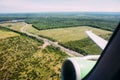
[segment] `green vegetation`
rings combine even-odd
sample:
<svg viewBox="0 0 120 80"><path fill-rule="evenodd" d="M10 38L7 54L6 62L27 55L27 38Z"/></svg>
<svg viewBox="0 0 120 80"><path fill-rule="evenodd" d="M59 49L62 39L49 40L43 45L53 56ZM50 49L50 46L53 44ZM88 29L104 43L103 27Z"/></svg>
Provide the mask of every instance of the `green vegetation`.
<svg viewBox="0 0 120 80"><path fill-rule="evenodd" d="M119 13L43 13L29 14L25 13L27 14L0 14L0 26L4 26L5 27L0 27L0 73L0 79L3 80L59 80L60 78L60 68L63 61L68 56L58 48L56 48L52 46L48 46L44 49L42 48L43 42L38 40L33 37L28 36L23 33L20 32L20 30L24 25L25 23L18 20L25 20L25 22L30 23L28 26L29 28L27 31L31 33L36 34L40 36L48 38L52 40L57 41L62 45L66 47L81 53L84 55L91 54L100 54L101 50L101 49L96 46L87 36L85 33L86 30L91 30L98 35L102 36L106 39L108 39L111 34L111 31L113 31L117 25L120 19L120 17ZM17 20L19 21L17 22L13 22L10 20ZM4 23L3 21L10 21ZM105 31L105 30L111 30L110 31ZM58 29L53 29L55 28L60 28ZM96 28L92 28L92 27L96 27ZM101 28L99 29L95 29L97 28ZM101 30L101 29L105 29L103 30ZM92 26L90 27L87 26Z"/></svg>
<svg viewBox="0 0 120 80"><path fill-rule="evenodd" d="M33 13L17 14L0 14L0 22L4 21L13 20L24 20L28 23L33 24L33 28L34 27L41 30L42 29L48 29L59 28L63 27L62 28L66 27L81 26L90 26L99 28L104 29L111 30L113 31L116 27L118 23L120 20L120 13L118 12L52 12L48 13Z"/></svg>
<svg viewBox="0 0 120 80"><path fill-rule="evenodd" d="M89 55L100 54L102 50L89 38L85 38L80 40L70 41L62 44L60 45L64 45L63 46L78 52L84 55L88 55L89 53Z"/></svg>
<svg viewBox="0 0 120 80"><path fill-rule="evenodd" d="M25 24L24 22L17 22L13 23L11 22L7 22L5 23L1 23L0 26L6 27L20 32L21 28L26 25Z"/></svg>
<svg viewBox="0 0 120 80"><path fill-rule="evenodd" d="M39 30L41 31L34 29L36 28L30 27L26 30L31 33L46 37L48 37L46 38L50 37L48 38L56 41L66 43L64 42L79 40L86 38L87 38L87 33L86 35L85 31L90 30L91 30L98 35L102 35L111 34L111 32L109 31L99 29L90 27L88 26L81 26L77 27L65 28L54 29L44 30Z"/></svg>
<svg viewBox="0 0 120 80"><path fill-rule="evenodd" d="M19 35L17 36L13 36L4 38L0 38L0 72L0 79L3 80L16 80L14 79L21 80L41 80L56 80L60 79L60 68L62 63L64 59L67 55L63 52L61 52L59 48L55 48L52 46L48 46L47 48L43 49L41 49L43 42L38 41L33 38L33 39L30 37L23 34L22 35L17 33L14 33ZM3 34L6 34L8 32L12 32L5 29L7 28L3 29L4 28L0 29L0 33L2 31L6 32Z"/></svg>
<svg viewBox="0 0 120 80"><path fill-rule="evenodd" d="M88 38L87 34L84 32L87 30L93 30L91 31L98 35L102 37L107 40L108 40L112 32L104 30L99 29L86 26L81 26L79 27L63 28L56 29L42 30L38 30L32 27L30 27L26 30L31 33L36 34L49 39L53 41L58 41L59 43L60 44L65 47L71 49L80 53L84 55L93 54L100 54L102 50L93 42L92 41L92 40Z"/></svg>
<svg viewBox="0 0 120 80"><path fill-rule="evenodd" d="M80 26L84 26L84 25L88 26L92 26L98 28L109 30L114 30L117 25L118 22L112 21L101 21L103 20L99 21L101 20L91 19L90 20L80 19L66 18L61 18L63 19L59 18L41 18L37 20L35 20L31 19L33 20L29 20L26 22L33 24L33 27L40 30L46 29L61 28L62 26L62 28L66 27L70 27L77 26L75 27Z"/></svg>
<svg viewBox="0 0 120 80"><path fill-rule="evenodd" d="M5 30L0 30L0 39L2 39L10 37L18 36L20 35L13 32L3 31Z"/></svg>
<svg viewBox="0 0 120 80"><path fill-rule="evenodd" d="M33 27L39 30L51 29L58 28L62 28L71 27L76 26L74 27L81 26L90 26L102 29L113 31L117 25L118 23L118 21L116 20L108 20L112 18L103 19L105 18L101 19L97 18L99 19L97 19L93 17L94 18L91 18L87 17L89 18L76 17L68 18L70 17L63 18L65 17L46 17L48 18L44 17L39 17L41 18L34 19L30 19L25 22L32 24L33 24Z"/></svg>

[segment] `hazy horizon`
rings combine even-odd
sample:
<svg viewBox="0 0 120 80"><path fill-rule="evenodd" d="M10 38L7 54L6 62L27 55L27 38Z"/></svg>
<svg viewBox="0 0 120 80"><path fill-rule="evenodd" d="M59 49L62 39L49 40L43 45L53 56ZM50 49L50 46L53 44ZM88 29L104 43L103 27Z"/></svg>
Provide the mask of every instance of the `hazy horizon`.
<svg viewBox="0 0 120 80"><path fill-rule="evenodd" d="M79 12L75 11L53 11L49 12L0 12L0 14L33 14L46 13L120 13L120 11L118 12L101 12L103 11L99 12L91 11L92 12L83 11L85 12L81 11L82 12L78 11Z"/></svg>
<svg viewBox="0 0 120 80"><path fill-rule="evenodd" d="M81 0L68 0L70 1L66 0L0 0L0 13L33 13L48 12L120 12L120 0L83 0L85 1Z"/></svg>

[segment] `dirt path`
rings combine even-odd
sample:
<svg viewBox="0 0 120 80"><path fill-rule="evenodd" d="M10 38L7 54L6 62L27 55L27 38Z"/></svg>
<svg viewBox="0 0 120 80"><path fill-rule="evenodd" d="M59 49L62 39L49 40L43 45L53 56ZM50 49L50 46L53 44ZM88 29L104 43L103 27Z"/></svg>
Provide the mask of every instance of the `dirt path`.
<svg viewBox="0 0 120 80"><path fill-rule="evenodd" d="M48 42L44 42L44 44L40 47L43 49L50 45Z"/></svg>

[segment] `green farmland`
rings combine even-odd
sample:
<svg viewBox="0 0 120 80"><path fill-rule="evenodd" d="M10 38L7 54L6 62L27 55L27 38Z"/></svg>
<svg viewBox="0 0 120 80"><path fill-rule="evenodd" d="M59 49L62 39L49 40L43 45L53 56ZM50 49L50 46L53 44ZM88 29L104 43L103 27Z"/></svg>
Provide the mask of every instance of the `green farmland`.
<svg viewBox="0 0 120 80"><path fill-rule="evenodd" d="M40 30L40 31L32 27L28 28L27 31L31 33L33 33L39 35L40 35L51 38L59 42L63 42L64 43L69 41L80 40L88 37L86 33L85 32L85 31L90 30L91 30L98 35L102 35L111 34L111 32L109 31L99 29L86 26L82 26L78 27L66 28L53 29L45 30Z"/></svg>
<svg viewBox="0 0 120 80"><path fill-rule="evenodd" d="M42 36L47 38L58 42L62 45L66 47L81 53L86 55L87 54L100 54L101 50L101 49L98 48L97 45L96 45L89 39L88 41L88 37L86 33L84 32L87 30L91 30L96 34L101 36L106 39L108 39L110 36L112 32L108 31L95 28L87 26L81 26L79 27L63 28L56 29L42 30L38 30L32 27L29 27L27 30L28 32ZM94 48L95 49L94 51L90 48ZM85 44L85 47L81 45L84 44ZM83 41L82 42L82 43L79 42ZM94 45L93 46L93 47L90 46Z"/></svg>
<svg viewBox="0 0 120 80"><path fill-rule="evenodd" d="M10 22L5 22L7 23L1 23L0 26L6 27L17 31L20 31L21 29L25 24L24 22L18 22L14 23Z"/></svg>

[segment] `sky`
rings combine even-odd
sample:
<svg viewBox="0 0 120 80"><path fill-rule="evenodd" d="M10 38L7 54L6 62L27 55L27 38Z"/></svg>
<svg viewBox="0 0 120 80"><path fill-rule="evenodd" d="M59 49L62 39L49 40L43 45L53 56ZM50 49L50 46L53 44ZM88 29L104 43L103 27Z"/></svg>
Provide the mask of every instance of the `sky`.
<svg viewBox="0 0 120 80"><path fill-rule="evenodd" d="M36 12L120 12L120 0L0 0L0 13L21 13Z"/></svg>

